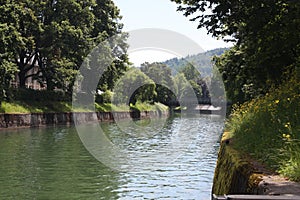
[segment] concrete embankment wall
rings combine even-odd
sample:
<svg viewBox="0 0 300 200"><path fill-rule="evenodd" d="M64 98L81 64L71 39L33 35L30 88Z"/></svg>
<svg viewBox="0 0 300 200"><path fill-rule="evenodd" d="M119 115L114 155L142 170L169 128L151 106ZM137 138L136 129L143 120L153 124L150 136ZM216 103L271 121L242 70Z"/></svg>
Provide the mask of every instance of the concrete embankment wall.
<svg viewBox="0 0 300 200"><path fill-rule="evenodd" d="M251 162L239 152L234 149L231 145L233 141L229 139L225 139L227 140L222 140L220 149L218 157L217 165L215 171L214 179L213 183L212 194L218 195L231 194L263 194L262 188L259 185L262 176L261 172L257 171Z"/></svg>
<svg viewBox="0 0 300 200"><path fill-rule="evenodd" d="M143 112L84 112L74 113L70 112L64 113L41 113L19 114L0 114L0 129L7 128L15 128L36 127L48 125L65 125L77 123L86 123L100 121L111 121L123 119L131 119L129 118L138 119L154 117L167 116L169 115L169 111L162 112L160 111L147 111Z"/></svg>
<svg viewBox="0 0 300 200"><path fill-rule="evenodd" d="M241 194L256 195L287 195L293 199L300 199L300 183L290 181L265 168L262 164L257 161L253 160L234 149L233 145L234 141L230 139L223 139L228 138L226 133L224 133L218 157L217 168L216 166L212 192L212 194L222 197L224 194L229 195L237 195Z"/></svg>

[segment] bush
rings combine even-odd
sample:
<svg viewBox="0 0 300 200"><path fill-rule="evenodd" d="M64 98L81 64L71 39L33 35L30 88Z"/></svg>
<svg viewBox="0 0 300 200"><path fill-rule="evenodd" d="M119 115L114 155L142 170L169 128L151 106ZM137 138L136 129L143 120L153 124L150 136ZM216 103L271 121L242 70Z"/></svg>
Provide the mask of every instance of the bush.
<svg viewBox="0 0 300 200"><path fill-rule="evenodd" d="M19 101L26 101L24 102L33 101L45 101L49 102L58 101L71 101L71 96L61 91L53 91L43 90L39 90L27 89L20 88L16 89L12 89L10 93L10 100Z"/></svg>
<svg viewBox="0 0 300 200"><path fill-rule="evenodd" d="M300 152L300 85L299 78L293 78L279 88L273 89L263 97L258 98L245 103L240 106L235 107L226 124L226 127L233 137L235 147L241 151L246 153L263 162L269 167L286 176L294 180L300 180L300 173L299 169L300 165L300 154L295 152Z"/></svg>
<svg viewBox="0 0 300 200"><path fill-rule="evenodd" d="M110 103L112 102L113 92L109 90L106 90L106 91L99 95L96 95L96 100L95 100L96 102L101 104L106 103Z"/></svg>

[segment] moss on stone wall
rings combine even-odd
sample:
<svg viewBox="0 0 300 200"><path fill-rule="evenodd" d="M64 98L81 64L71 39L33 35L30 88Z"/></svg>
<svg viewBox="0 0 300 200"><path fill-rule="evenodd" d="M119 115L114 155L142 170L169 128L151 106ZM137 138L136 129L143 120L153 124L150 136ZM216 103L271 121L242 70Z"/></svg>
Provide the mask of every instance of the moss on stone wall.
<svg viewBox="0 0 300 200"><path fill-rule="evenodd" d="M101 121L111 121L125 119L139 119L155 117L165 117L169 116L169 111L144 111L140 112L77 112L73 113L69 112L65 113L41 113L19 114L6 114L0 113L0 129L7 128L15 128L36 127L48 125L59 125L78 124L94 122Z"/></svg>
<svg viewBox="0 0 300 200"><path fill-rule="evenodd" d="M224 133L219 153L218 158L217 166L215 170L214 181L212 190L212 194L220 195L229 194L259 194L258 187L257 187L260 180L260 175L255 173L254 167L252 165L242 154L234 149L231 145L233 141L229 139L227 133Z"/></svg>

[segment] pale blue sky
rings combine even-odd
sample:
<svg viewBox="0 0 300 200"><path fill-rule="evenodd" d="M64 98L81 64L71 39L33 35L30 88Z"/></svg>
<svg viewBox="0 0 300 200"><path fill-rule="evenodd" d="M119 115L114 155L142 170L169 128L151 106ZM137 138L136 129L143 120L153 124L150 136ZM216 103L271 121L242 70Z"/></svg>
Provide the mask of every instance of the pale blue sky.
<svg viewBox="0 0 300 200"><path fill-rule="evenodd" d="M231 45L220 40L218 40L210 35L207 35L207 29L197 29L197 22L192 22L188 20L188 18L184 17L182 13L176 11L177 5L169 0L114 0L115 4L120 10L123 17L122 21L121 21L124 25L124 31L130 31L138 29L147 28L158 28L171 30L180 33L193 40L205 50L209 50L217 48L226 47ZM133 57L138 57L141 59L141 55L140 54L136 55L131 55L132 60L137 59ZM170 56L165 55L166 58L174 57L169 55ZM142 60L138 61L134 63L143 62ZM165 59L165 58L161 58L158 61Z"/></svg>

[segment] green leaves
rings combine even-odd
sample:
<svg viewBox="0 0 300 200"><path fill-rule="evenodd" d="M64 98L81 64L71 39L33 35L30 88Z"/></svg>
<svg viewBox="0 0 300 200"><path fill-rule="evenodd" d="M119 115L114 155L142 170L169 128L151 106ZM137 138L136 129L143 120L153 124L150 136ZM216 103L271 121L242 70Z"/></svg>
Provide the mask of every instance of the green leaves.
<svg viewBox="0 0 300 200"><path fill-rule="evenodd" d="M174 86L174 81L173 81L171 69L165 64L161 63L150 63L152 64L146 62L146 63L142 64L141 69L141 71L145 73L148 77L154 81L156 85L155 91L157 95L155 96L154 101L156 102L160 102L166 105L170 105L170 102L175 99L174 93L176 88Z"/></svg>
<svg viewBox="0 0 300 200"><path fill-rule="evenodd" d="M255 0L251 1L245 0L236 1L218 0L210 0L206 1L198 0L191 1L179 0L174 1L180 4L179 10L184 12L185 15L190 17L199 22L199 28L205 27L213 36L224 38L230 37L236 41L235 47L223 56L216 60L216 64L223 76L228 96L233 103L242 102L266 93L272 87L276 87L284 82L288 78L295 68L299 54L300 39L299 34L300 20L300 2L289 0Z"/></svg>
<svg viewBox="0 0 300 200"><path fill-rule="evenodd" d="M14 63L18 68L18 74L20 82L20 87L25 87L26 79L32 77L47 86L47 90L61 89L67 92L71 92L75 77L83 60L95 46L109 38L122 32L122 24L117 23L120 18L119 11L111 0L91 0L87 1L75 0L48 1L44 0L23 0L21 1L6 1L0 4L0 48L1 64ZM110 47L108 50L116 60L111 66L100 84L107 85L111 88L116 80L127 68L128 59L126 54L127 46L125 42L127 35L120 36L116 47ZM7 73L14 73L7 69ZM38 67L38 70L31 70ZM113 48L120 49L115 51Z"/></svg>
<svg viewBox="0 0 300 200"><path fill-rule="evenodd" d="M153 80L152 80L146 75L137 68L130 68L130 69L117 83L114 89L113 102L114 103L118 105L120 104L124 104L128 105L130 104L134 104L138 101L144 102L145 101L152 101L155 95L155 84Z"/></svg>
<svg viewBox="0 0 300 200"><path fill-rule="evenodd" d="M4 101L7 97L7 93L10 85L11 80L14 78L15 73L19 72L18 71L17 66L13 63L6 60L2 60L0 63L0 99L0 103L3 99Z"/></svg>

